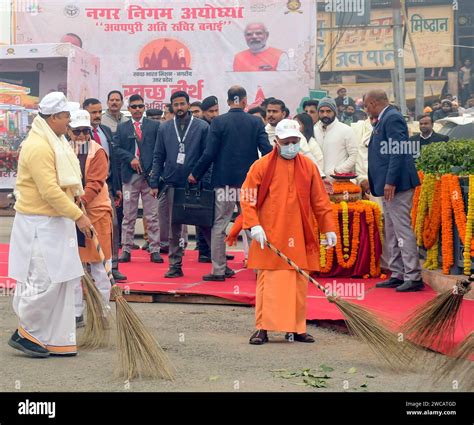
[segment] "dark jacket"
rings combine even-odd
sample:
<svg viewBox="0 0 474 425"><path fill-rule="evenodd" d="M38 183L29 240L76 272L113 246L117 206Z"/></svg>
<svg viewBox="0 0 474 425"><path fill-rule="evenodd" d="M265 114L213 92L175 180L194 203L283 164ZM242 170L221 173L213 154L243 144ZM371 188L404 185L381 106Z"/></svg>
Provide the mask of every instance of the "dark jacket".
<svg viewBox="0 0 474 425"><path fill-rule="evenodd" d="M184 187L193 167L202 155L205 148L209 125L203 120L194 118L188 125L189 130L184 141L185 151L185 157L184 164L178 164L177 161L179 150L179 142L175 129L174 120L162 123L158 132L158 137L154 155L152 172L150 182L151 188L158 188L159 178L163 178L165 184L176 187Z"/></svg>
<svg viewBox="0 0 474 425"><path fill-rule="evenodd" d="M111 129L107 126L101 124L99 127L104 134L107 140L109 151L109 175L107 179L107 184L109 189L115 197L116 192L122 190L122 181L120 173L120 162L115 152L113 144L113 135Z"/></svg>
<svg viewBox="0 0 474 425"><path fill-rule="evenodd" d="M406 191L419 185L420 183L411 150L407 149L408 141L408 130L406 122L404 118L396 108L389 106L384 112L380 120L375 126L371 136L368 148L368 174L371 193L375 196L384 196L384 186L387 184L396 186L396 192Z"/></svg>
<svg viewBox="0 0 474 425"><path fill-rule="evenodd" d="M245 179L250 166L258 159L258 150L264 155L272 151L264 125L260 118L246 113L241 109L233 108L228 112L213 119L211 123L204 153L193 169L192 174L197 180L201 179L212 163L213 165L211 182L213 187L221 187L226 185L240 187Z"/></svg>
<svg viewBox="0 0 474 425"><path fill-rule="evenodd" d="M449 141L449 136L440 134L441 133L436 133L433 131L431 135L428 139L421 138L421 134L416 134L410 137L409 140L415 142L419 142L418 146L419 152L417 152L414 156L415 159L419 157L421 150L422 147L432 143L442 142L446 142Z"/></svg>
<svg viewBox="0 0 474 425"><path fill-rule="evenodd" d="M117 131L113 139L114 143L115 152L120 162L121 168L122 183L129 183L132 177L135 172L130 164L135 157L136 145L135 147L136 137L133 120L119 124ZM153 160L153 154L155 149L160 122L155 121L144 118L141 126L142 134L142 138L140 152L140 160L145 177L148 179L152 168Z"/></svg>

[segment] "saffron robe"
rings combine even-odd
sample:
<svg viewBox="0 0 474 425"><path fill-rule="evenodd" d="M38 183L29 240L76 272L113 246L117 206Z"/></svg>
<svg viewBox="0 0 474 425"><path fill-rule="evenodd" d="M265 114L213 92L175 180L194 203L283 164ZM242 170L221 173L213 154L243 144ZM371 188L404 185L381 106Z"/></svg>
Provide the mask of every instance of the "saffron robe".
<svg viewBox="0 0 474 425"><path fill-rule="evenodd" d="M296 263L301 268L307 271L319 271L319 252L308 252L306 248L298 192L309 197L312 214L308 218L314 229L314 216L322 233L335 231L332 208L319 173L315 165L306 157L302 157L305 175L310 177L308 187L296 189L295 182L295 160L287 160L278 155L274 174L265 199L258 211L255 199L260 185L270 162L271 155L267 155L253 164L242 187L241 198L241 205L243 217L243 228L247 229L260 224L265 231L268 241ZM306 306L307 280L300 275L287 263L266 247L262 250L257 241L252 241L249 254L248 267L259 269L256 294L256 328L271 331L280 331L302 333L306 332Z"/></svg>

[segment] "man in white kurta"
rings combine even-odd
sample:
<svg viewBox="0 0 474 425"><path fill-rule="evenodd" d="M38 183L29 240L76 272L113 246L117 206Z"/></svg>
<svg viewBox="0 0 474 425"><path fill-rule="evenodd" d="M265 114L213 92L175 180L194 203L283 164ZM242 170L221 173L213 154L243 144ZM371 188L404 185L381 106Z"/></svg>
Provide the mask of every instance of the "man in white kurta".
<svg viewBox="0 0 474 425"><path fill-rule="evenodd" d="M347 125L340 122L336 117L337 109L334 99L330 98L322 98L318 105L319 120L314 127L315 139L322 149L324 165L324 173L327 179L336 173L349 173L354 171L358 153L358 147L356 138L353 130Z"/></svg>
<svg viewBox="0 0 474 425"><path fill-rule="evenodd" d="M15 192L17 201L15 205L16 214L11 235L9 258L9 276L17 281L13 303L13 307L19 319L18 327L8 344L32 357L47 357L51 355L73 355L77 354L74 309L74 286L83 274L83 268L79 257L75 224L90 238L92 224L74 202L74 197L83 194L78 159L64 137L70 120L70 111L78 108L78 104L69 103L63 93L53 92L44 97L39 105L40 113L33 122L32 129L23 144L19 160L18 174Z"/></svg>

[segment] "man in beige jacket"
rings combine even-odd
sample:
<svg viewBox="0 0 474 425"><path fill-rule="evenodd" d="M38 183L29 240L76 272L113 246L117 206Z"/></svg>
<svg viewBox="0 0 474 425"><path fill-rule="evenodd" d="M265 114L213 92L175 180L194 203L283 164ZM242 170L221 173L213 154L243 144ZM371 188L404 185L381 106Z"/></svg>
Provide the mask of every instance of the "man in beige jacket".
<svg viewBox="0 0 474 425"><path fill-rule="evenodd" d="M78 109L79 105L69 103L63 93L54 92L44 96L39 105L39 114L35 119L28 137L23 143L19 161L17 182L15 193L17 201L15 205L16 214L11 235L9 258L9 276L17 281L13 303L13 307L19 319L19 326L9 341L9 345L33 357L47 357L51 355L72 356L77 354L74 309L74 286L84 273L79 256L75 224L87 237L91 237L91 223L74 201L74 197L83 195L79 164L74 152L64 137L70 118L70 110Z"/></svg>

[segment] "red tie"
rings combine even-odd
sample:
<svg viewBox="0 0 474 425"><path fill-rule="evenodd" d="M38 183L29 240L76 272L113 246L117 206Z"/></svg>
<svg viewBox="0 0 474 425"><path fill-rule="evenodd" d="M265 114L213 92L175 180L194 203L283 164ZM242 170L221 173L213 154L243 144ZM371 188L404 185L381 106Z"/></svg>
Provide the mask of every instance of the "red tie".
<svg viewBox="0 0 474 425"><path fill-rule="evenodd" d="M140 126L140 122L134 122L135 130L139 140L141 141L142 137L142 132Z"/></svg>
<svg viewBox="0 0 474 425"><path fill-rule="evenodd" d="M101 144L101 140L99 135L98 132L97 128L94 128L93 131L93 137L96 143L97 142L100 146Z"/></svg>
<svg viewBox="0 0 474 425"><path fill-rule="evenodd" d="M135 121L134 123L136 134L139 140L141 141L142 137L142 133L139 122ZM138 145L138 143L136 143L136 151L135 155L138 159L140 156L140 151Z"/></svg>

